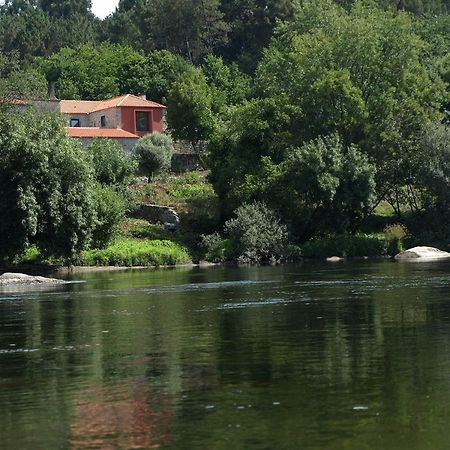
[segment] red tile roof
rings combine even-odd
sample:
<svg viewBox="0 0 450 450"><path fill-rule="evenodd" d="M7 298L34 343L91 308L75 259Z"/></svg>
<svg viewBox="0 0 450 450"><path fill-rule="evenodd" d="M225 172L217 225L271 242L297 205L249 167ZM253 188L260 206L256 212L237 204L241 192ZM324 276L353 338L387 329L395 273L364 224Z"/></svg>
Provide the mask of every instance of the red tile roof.
<svg viewBox="0 0 450 450"><path fill-rule="evenodd" d="M98 111L115 107L130 107L153 108L165 108L165 106L152 101L147 100L141 97L130 94L125 95L108 100L99 102L99 105L92 111Z"/></svg>
<svg viewBox="0 0 450 450"><path fill-rule="evenodd" d="M76 138L93 138L97 137L104 138L133 138L137 139L140 137L122 129L97 128L91 127L67 127L66 129L69 136Z"/></svg>
<svg viewBox="0 0 450 450"><path fill-rule="evenodd" d="M61 100L60 103L61 113L68 114L87 114L91 113L94 108L101 102L97 101L92 101L70 100Z"/></svg>
<svg viewBox="0 0 450 450"><path fill-rule="evenodd" d="M102 101L92 101L70 100L61 100L61 112L67 114L90 114L90 113L117 107L127 107L150 108L166 108L165 106L149 100L131 94L128 94L111 99Z"/></svg>

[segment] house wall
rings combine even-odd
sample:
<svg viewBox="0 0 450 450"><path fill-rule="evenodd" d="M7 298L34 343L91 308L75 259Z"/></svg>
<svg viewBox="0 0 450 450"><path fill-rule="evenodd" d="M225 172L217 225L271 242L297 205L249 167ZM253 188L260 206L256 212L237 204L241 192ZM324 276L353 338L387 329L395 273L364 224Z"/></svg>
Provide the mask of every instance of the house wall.
<svg viewBox="0 0 450 450"><path fill-rule="evenodd" d="M132 133L136 134L140 136L145 136L149 132L136 132L136 121L135 117L136 111L145 111L150 113L149 122L150 132L164 132L164 114L162 108L145 108L125 107L121 107L121 128Z"/></svg>
<svg viewBox="0 0 450 450"><path fill-rule="evenodd" d="M133 138L109 138L112 140L117 143L121 145L124 150L128 153L133 153L134 151L135 146L138 140L139 139ZM92 143L93 139L105 139L103 138L74 138L79 140L82 144L83 148L85 148L85 149Z"/></svg>
<svg viewBox="0 0 450 450"><path fill-rule="evenodd" d="M165 109L159 108L153 110L153 118L152 131L155 132L164 132L165 128L164 119L164 113Z"/></svg>
<svg viewBox="0 0 450 450"><path fill-rule="evenodd" d="M90 127L101 127L101 117L105 115L106 123L105 128L120 128L122 119L120 109L118 108L111 108L105 110L94 112L90 114Z"/></svg>
<svg viewBox="0 0 450 450"><path fill-rule="evenodd" d="M78 119L80 122L80 127L90 127L90 120L89 115L85 114L65 114L67 121L66 119L67 126L70 126L70 123L71 119Z"/></svg>

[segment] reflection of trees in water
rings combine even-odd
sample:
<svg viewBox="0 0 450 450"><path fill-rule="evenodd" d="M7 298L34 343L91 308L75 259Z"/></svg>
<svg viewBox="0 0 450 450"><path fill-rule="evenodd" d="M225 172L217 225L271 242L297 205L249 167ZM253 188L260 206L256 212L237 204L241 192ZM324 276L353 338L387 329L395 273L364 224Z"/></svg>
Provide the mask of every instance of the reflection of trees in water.
<svg viewBox="0 0 450 450"><path fill-rule="evenodd" d="M99 448L103 450L118 449L151 449L169 445L172 439L169 429L173 421L173 415L169 397L164 394L152 394L147 386L143 384L118 384L113 386L103 387L96 387L82 392L79 397L75 409L71 426L71 448L76 449Z"/></svg>

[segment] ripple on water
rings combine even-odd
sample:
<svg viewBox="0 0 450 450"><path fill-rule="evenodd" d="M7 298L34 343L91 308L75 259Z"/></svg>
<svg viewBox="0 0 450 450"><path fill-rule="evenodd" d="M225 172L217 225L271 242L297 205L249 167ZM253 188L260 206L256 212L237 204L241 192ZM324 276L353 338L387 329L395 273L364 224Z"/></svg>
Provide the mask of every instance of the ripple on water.
<svg viewBox="0 0 450 450"><path fill-rule="evenodd" d="M286 306L290 303L295 303L301 301L301 299L293 300L282 298L275 298L271 299L264 299L249 301L242 302L226 303L220 305L215 309L221 310L230 309L255 308L269 306Z"/></svg>

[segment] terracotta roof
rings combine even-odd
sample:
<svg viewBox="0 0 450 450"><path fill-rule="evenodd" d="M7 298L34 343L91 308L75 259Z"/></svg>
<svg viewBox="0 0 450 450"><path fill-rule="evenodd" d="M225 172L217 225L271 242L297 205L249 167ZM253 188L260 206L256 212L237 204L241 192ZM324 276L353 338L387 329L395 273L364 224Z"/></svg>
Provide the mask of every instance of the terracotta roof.
<svg viewBox="0 0 450 450"><path fill-rule="evenodd" d="M149 100L130 94L125 95L108 100L102 101L92 110L92 112L117 107L127 107L160 108L165 108L165 106Z"/></svg>
<svg viewBox="0 0 450 450"><path fill-rule="evenodd" d="M111 99L102 101L65 100L60 100L61 112L65 114L86 114L116 107L129 107L152 108L166 108L165 106L142 98L131 94L128 94Z"/></svg>
<svg viewBox="0 0 450 450"><path fill-rule="evenodd" d="M92 101L70 100L61 100L60 103L61 112L65 114L89 114L102 102L98 101Z"/></svg>
<svg viewBox="0 0 450 450"><path fill-rule="evenodd" d="M66 129L69 136L76 138L93 138L97 137L106 138L139 138L139 136L129 132L122 129L99 128L89 127L67 127Z"/></svg>

